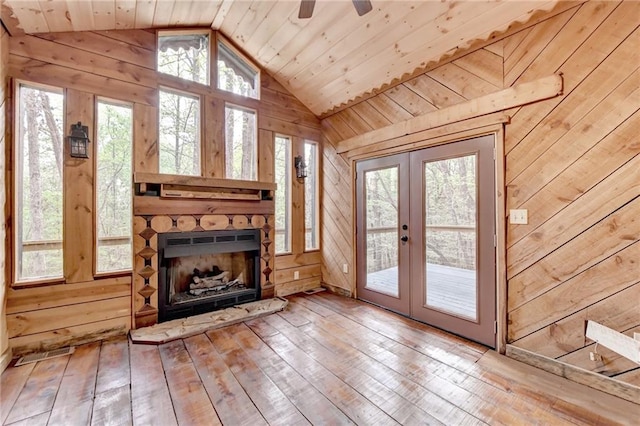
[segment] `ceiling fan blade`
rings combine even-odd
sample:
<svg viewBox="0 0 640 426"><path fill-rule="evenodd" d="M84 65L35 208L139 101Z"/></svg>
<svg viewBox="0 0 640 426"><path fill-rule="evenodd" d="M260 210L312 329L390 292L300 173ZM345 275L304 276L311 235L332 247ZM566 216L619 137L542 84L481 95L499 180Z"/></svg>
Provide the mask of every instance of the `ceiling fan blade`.
<svg viewBox="0 0 640 426"><path fill-rule="evenodd" d="M314 8L315 4L315 0L301 0L299 12L298 17L300 19L306 19L311 18Z"/></svg>
<svg viewBox="0 0 640 426"><path fill-rule="evenodd" d="M359 16L362 16L372 10L372 6L370 0L352 0L354 6Z"/></svg>

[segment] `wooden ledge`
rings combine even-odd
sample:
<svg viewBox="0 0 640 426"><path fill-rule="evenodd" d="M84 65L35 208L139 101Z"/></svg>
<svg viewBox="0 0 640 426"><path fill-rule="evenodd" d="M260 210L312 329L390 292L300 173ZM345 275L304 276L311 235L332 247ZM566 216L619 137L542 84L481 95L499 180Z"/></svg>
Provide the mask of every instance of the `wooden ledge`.
<svg viewBox="0 0 640 426"><path fill-rule="evenodd" d="M257 201L273 199L273 193L276 188L276 184L271 182L208 178L203 177L148 173L135 173L134 178L137 195L158 196L163 198L186 199L248 200Z"/></svg>
<svg viewBox="0 0 640 426"><path fill-rule="evenodd" d="M236 189L267 190L272 191L276 191L276 184L271 182L253 181L228 179L210 178L195 176L174 175L168 174L145 173L139 172L134 174L134 183L139 184L161 184L187 186L213 188Z"/></svg>

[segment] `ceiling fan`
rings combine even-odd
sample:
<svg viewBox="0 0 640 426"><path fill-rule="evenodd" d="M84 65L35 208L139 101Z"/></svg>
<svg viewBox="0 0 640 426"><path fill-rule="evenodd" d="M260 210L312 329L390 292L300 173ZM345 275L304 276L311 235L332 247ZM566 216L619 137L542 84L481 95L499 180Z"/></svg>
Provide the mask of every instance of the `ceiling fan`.
<svg viewBox="0 0 640 426"><path fill-rule="evenodd" d="M311 18L314 8L316 0L301 0L301 2L298 17L300 19L304 19ZM359 16L362 16L372 10L372 6L370 0L351 0Z"/></svg>

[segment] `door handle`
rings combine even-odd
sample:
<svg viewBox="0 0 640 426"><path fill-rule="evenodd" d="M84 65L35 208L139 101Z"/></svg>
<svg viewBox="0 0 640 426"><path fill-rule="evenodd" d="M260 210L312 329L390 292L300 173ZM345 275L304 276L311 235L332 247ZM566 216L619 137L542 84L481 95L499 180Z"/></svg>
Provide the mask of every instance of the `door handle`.
<svg viewBox="0 0 640 426"><path fill-rule="evenodd" d="M409 239L410 238L406 235L402 235L400 239L403 243L406 243Z"/></svg>

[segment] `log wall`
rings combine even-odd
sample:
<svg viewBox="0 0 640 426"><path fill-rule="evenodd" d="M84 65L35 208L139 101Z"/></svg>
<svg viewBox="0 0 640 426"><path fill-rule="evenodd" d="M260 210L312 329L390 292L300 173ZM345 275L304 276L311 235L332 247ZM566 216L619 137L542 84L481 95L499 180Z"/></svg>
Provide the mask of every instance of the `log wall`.
<svg viewBox="0 0 640 426"><path fill-rule="evenodd" d="M324 155L323 230L323 281L350 293L355 289L353 229L352 203L352 163L335 151L340 141L423 114L556 73L563 73L564 95L507 111L512 121L505 126L506 209L529 209L529 225L507 225L507 342L512 345L640 386L637 366L601 346L597 349L604 357L599 364L588 359L594 345L584 337L584 321L588 318L630 335L640 327L640 265L640 221L640 143L637 136L640 127L639 28L640 9L635 1L603 2L589 1L445 64L323 120ZM343 263L348 265L350 274L343 273Z"/></svg>
<svg viewBox="0 0 640 426"><path fill-rule="evenodd" d="M262 74L261 100L247 100L200 85L185 83L155 72L156 39L154 31L128 30L45 34L4 37L9 39L8 66L9 77L17 79L60 87L66 90L67 114L69 120L78 121L77 114L84 114L82 121L92 122L95 98L99 96L132 103L134 119L134 172L158 172L158 86L165 85L194 92L202 96L203 132L207 153L203 169L206 177L221 177L222 152L224 129L219 118L224 116L224 101L247 105L258 110L259 144L259 179L273 181L273 140L276 132L294 137L320 141L320 121L266 73ZM10 343L16 353L43 349L106 335L125 332L131 328L131 274L103 279L94 277L92 265L93 188L91 183L93 170L82 170L65 166L66 190L70 203L66 208L67 222L81 225L66 230L65 263L72 266L66 273L64 284L22 289L8 281L8 308L7 315ZM286 269L292 265L300 269L302 278L304 268L319 269L320 256L309 257L300 253L277 262L283 265L281 273L282 289L287 287ZM49 304L46 308L32 302L49 293ZM294 207L294 214L303 215L303 203ZM78 173L83 174L85 179L76 179Z"/></svg>
<svg viewBox="0 0 640 426"><path fill-rule="evenodd" d="M7 187L5 178L0 186L0 223L3 223L0 227L0 339L0 373L2 372L11 358L11 352L9 346L5 311L6 307L6 264L5 260L6 248L6 223L5 219L6 195ZM0 24L0 176L5 176L5 151L6 147L5 128L5 123L7 100L8 95L7 86L8 82L6 72L8 64L8 44L9 36Z"/></svg>

